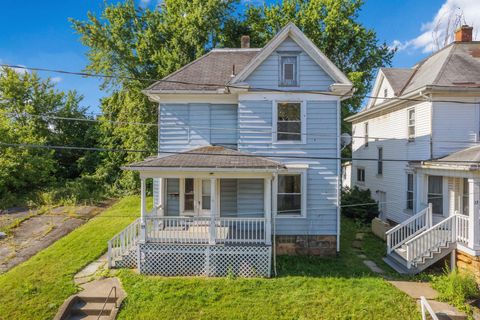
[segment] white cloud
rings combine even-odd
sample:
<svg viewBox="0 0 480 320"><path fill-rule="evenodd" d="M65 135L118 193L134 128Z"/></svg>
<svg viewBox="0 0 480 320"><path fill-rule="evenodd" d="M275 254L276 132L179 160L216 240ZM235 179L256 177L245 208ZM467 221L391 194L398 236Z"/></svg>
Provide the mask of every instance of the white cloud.
<svg viewBox="0 0 480 320"><path fill-rule="evenodd" d="M475 40L479 38L480 25L478 18L480 15L480 1L476 0L447 0L436 13L432 20L422 25L420 30L421 34L414 38L406 41L394 40L391 47L395 47L399 50L420 50L424 53L430 53L442 47L445 42L448 44L453 41L454 29L457 26L465 23L474 27L473 36Z"/></svg>
<svg viewBox="0 0 480 320"><path fill-rule="evenodd" d="M21 74L30 73L30 70L26 69L26 66L20 65L16 65L20 68L12 68L16 73ZM6 61L5 63L1 58L0 60L0 64L4 64L7 65Z"/></svg>
<svg viewBox="0 0 480 320"><path fill-rule="evenodd" d="M142 7L146 7L150 4L151 0L140 0L140 6Z"/></svg>
<svg viewBox="0 0 480 320"><path fill-rule="evenodd" d="M62 81L63 79L63 78L56 76L58 77L53 77L49 79L54 83L58 83Z"/></svg>

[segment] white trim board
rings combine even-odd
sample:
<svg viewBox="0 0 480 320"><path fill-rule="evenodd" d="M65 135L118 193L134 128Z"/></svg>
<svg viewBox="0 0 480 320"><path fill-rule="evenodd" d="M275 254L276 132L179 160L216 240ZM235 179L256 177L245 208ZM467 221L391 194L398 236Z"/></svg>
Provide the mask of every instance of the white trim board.
<svg viewBox="0 0 480 320"><path fill-rule="evenodd" d="M311 40L307 38L303 32L294 24L290 22L271 40L267 44L258 54L255 58L250 61L232 80L231 83L241 83L264 61L278 48L283 41L289 37L297 43L324 71L333 79L337 82L353 86L351 82L336 65L326 57L315 45Z"/></svg>

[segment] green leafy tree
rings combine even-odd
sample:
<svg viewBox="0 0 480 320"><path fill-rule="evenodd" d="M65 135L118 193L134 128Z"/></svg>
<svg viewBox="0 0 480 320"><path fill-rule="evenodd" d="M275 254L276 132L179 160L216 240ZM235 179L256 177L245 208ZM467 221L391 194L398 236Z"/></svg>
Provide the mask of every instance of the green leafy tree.
<svg viewBox="0 0 480 320"><path fill-rule="evenodd" d="M364 2L363 0L285 0L280 3L260 6L249 6L246 13L246 19L238 28L250 33L252 45L259 47L264 45L285 25L289 22L294 22L339 69L341 69L354 84L355 94L361 96L366 94L370 91L376 70L380 67L390 64L394 54L385 43L379 44L375 31L364 27L358 20L358 14ZM356 97L345 101L342 105L342 117L344 118L358 111L362 103L362 97ZM350 132L350 126L343 121L342 126L343 132Z"/></svg>
<svg viewBox="0 0 480 320"><path fill-rule="evenodd" d="M143 123L158 123L158 106L147 99L141 92L156 79L160 79L202 55L221 41L221 28L231 15L235 1L225 0L164 0L159 10L151 10L147 8L136 8L133 0L115 5L108 5L99 17L89 12L87 21L72 20L73 27L80 36L81 42L88 47L88 71L115 76L104 81L103 88L111 92L110 96L102 100L101 105L104 119L119 121ZM104 122L99 128L102 145L107 148L124 149L157 150L157 130L156 126L128 125L121 125ZM107 182L114 186L113 190L135 190L138 184L136 176L130 172L119 171L121 165L146 158L147 153L104 153L102 164L96 173Z"/></svg>
<svg viewBox="0 0 480 320"><path fill-rule="evenodd" d="M55 90L54 85L49 79L43 80L35 73L25 73L21 74L12 69L6 68L0 70L0 138L2 142L9 144L25 144L38 145L38 148L0 146L0 204L7 205L16 203L18 199L53 186L59 180L79 177L83 170L82 159L86 157L85 153L80 153L42 148L42 146L55 144L85 146L85 138L92 131L87 123L73 124L69 121L52 119L52 116L68 116L85 117L84 110L79 107L80 97L74 92L65 93Z"/></svg>

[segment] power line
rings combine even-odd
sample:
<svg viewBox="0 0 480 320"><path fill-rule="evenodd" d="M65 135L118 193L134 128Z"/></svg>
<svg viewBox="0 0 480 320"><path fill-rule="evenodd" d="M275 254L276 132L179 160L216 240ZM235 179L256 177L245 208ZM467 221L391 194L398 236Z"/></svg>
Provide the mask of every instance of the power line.
<svg viewBox="0 0 480 320"><path fill-rule="evenodd" d="M116 152L162 154L173 154L171 155L181 154L196 155L218 156L237 157L260 157L269 158L292 159L323 160L361 161L390 162L426 162L431 160L419 159L387 159L385 158L380 160L377 158L361 158L331 157L309 156L281 155L249 154L233 154L211 153L206 153L190 151L181 152L152 150L129 149L109 148L87 147L63 146L16 143L10 143L0 142L0 146L9 147L30 148L49 149L72 150L94 151L99 152ZM441 160L444 163L450 163L473 164L480 165L480 161Z"/></svg>
<svg viewBox="0 0 480 320"><path fill-rule="evenodd" d="M127 76L100 74L96 73L80 72L46 68L32 67L27 67L22 65L0 64L0 67L9 68L14 68L26 70L40 71L79 76L86 77L92 77L112 79L118 79L133 80L155 82L160 82L187 85L194 85L240 89L246 89L242 86L234 85L228 83L224 84L218 83L203 83L162 79L144 78ZM364 98L375 99L379 99L391 101L427 102L441 102L465 104L475 104L475 102L471 102L450 100L440 100L422 99L393 97L385 97L369 95L357 95L353 94L349 97L364 99ZM344 97L345 95L314 90L287 90L271 88L253 87L248 87L249 90L256 91L266 91L286 93L308 93L329 96Z"/></svg>
<svg viewBox="0 0 480 320"><path fill-rule="evenodd" d="M236 132L240 132L244 134L258 133L271 134L286 134L291 135L321 138L326 138L330 137L332 138L343 137L335 133L314 134L308 133L302 133L278 131L272 131L271 127L263 129L229 128L185 125L176 125L168 128L196 129L214 131ZM124 121L120 121L105 119L94 119L88 118L68 117L45 114L33 114L24 112L20 113L14 112L3 112L4 115L19 117L20 116L70 121L102 123L109 123L123 125L137 125L154 126L156 127L161 126L157 123L132 122ZM457 143L464 144L480 144L480 141L464 140L442 140L432 139L433 142ZM377 136L368 136L369 142L374 142L379 140L398 141L404 141L408 139L404 138L381 137ZM352 135L351 139L365 139L365 136L360 136ZM416 139L421 140L430 141L430 136L423 139L420 137L416 137Z"/></svg>

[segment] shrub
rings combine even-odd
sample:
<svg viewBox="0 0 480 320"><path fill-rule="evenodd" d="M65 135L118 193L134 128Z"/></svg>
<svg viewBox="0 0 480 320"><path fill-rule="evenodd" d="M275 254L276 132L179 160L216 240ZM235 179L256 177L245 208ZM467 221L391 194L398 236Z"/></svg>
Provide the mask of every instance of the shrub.
<svg viewBox="0 0 480 320"><path fill-rule="evenodd" d="M443 301L448 302L458 307L463 309L467 300L479 297L479 289L473 274L464 272L460 273L455 269L450 272L449 268L447 267L442 275L433 277L431 286L439 292L439 299Z"/></svg>
<svg viewBox="0 0 480 320"><path fill-rule="evenodd" d="M371 193L369 189L365 190L361 190L356 186L351 189L349 188L342 189L342 194L341 202L342 208L342 214L348 217L361 222L370 223L372 219L378 216L378 205L375 200L371 197Z"/></svg>

